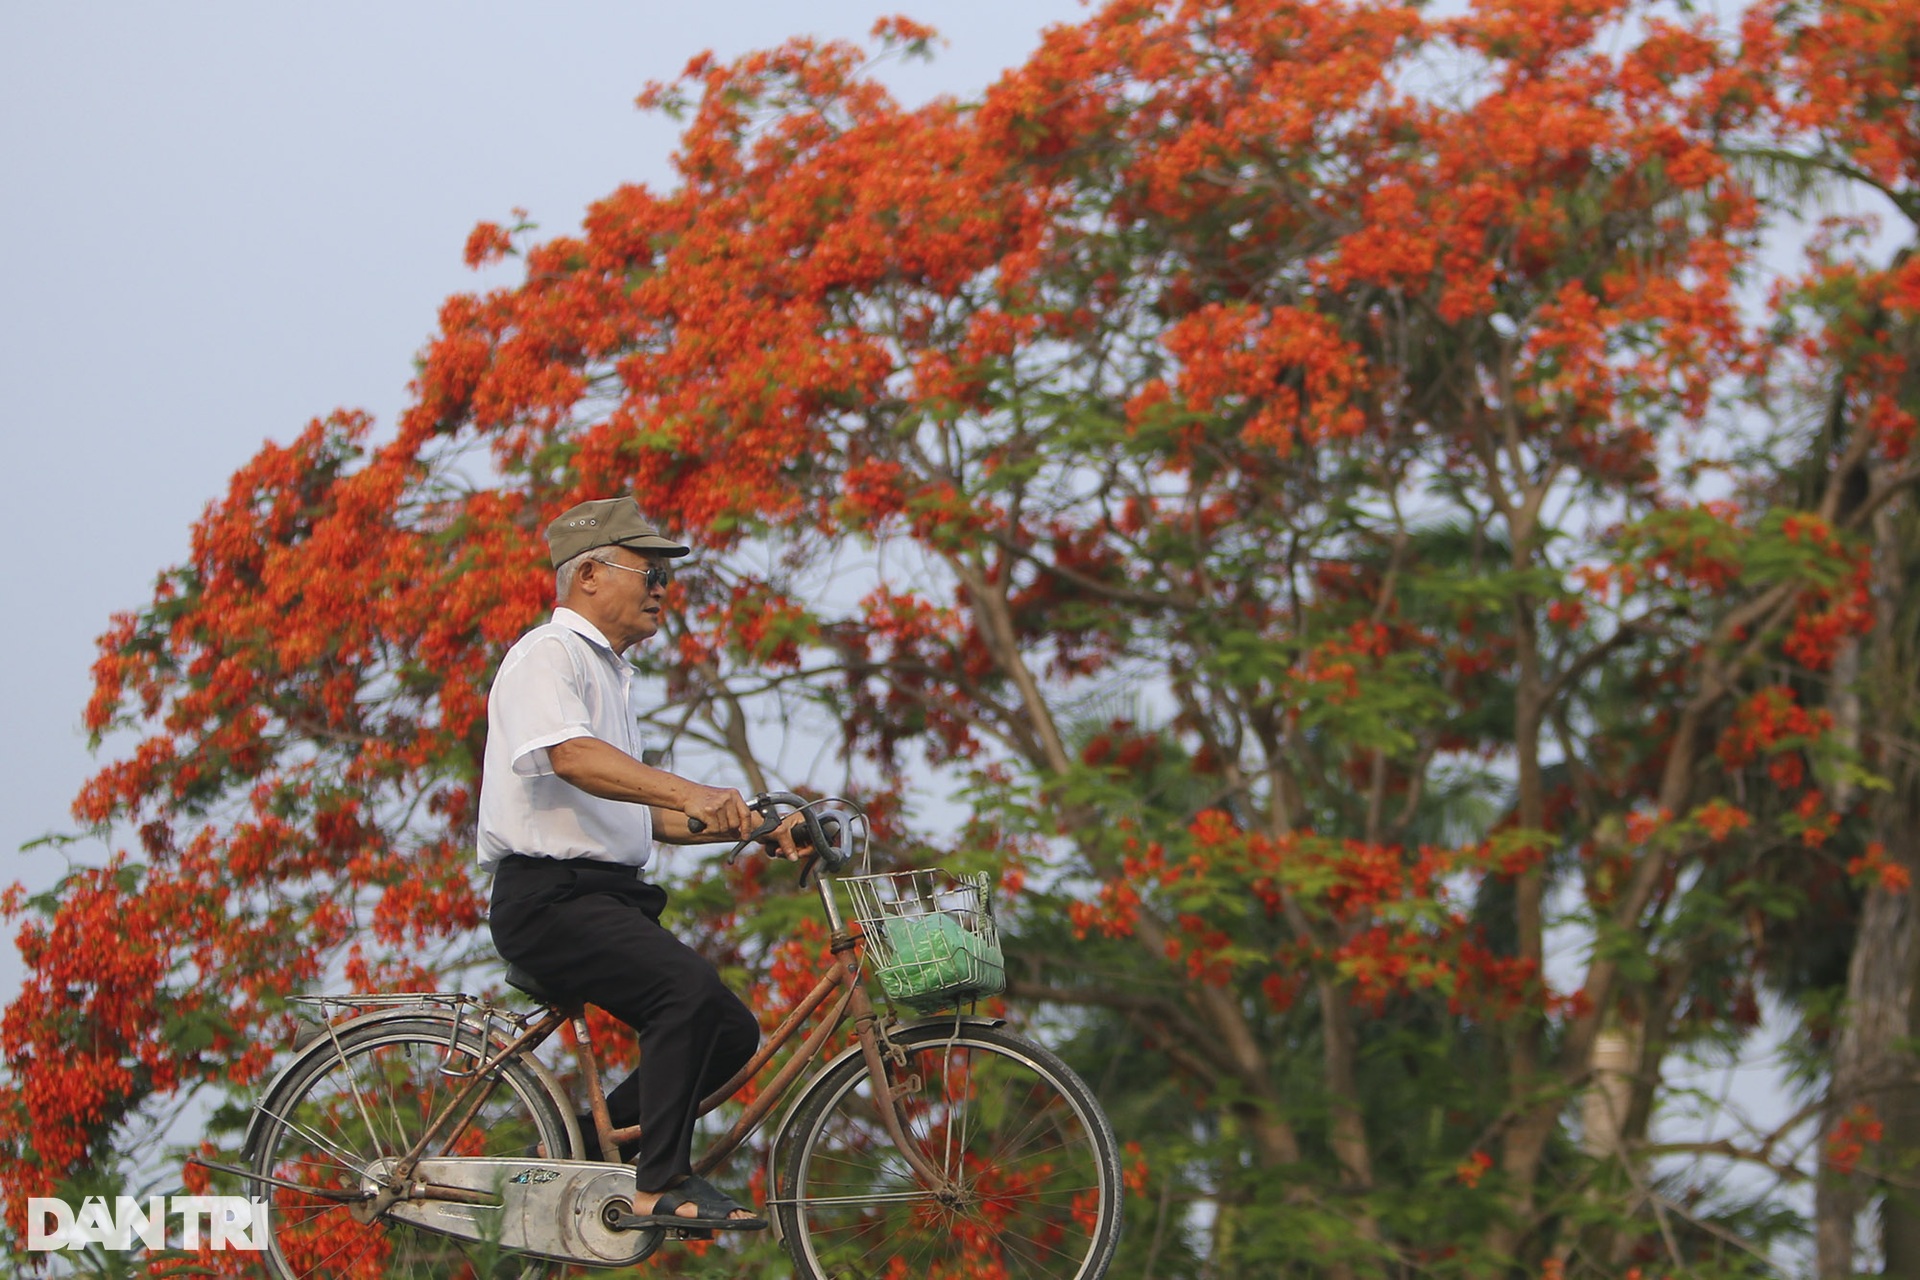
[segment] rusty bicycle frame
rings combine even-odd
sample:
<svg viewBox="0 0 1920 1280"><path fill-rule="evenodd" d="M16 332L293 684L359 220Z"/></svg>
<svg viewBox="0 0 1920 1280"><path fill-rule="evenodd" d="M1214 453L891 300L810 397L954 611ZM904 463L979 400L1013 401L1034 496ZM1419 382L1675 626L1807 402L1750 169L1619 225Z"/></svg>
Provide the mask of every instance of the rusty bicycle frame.
<svg viewBox="0 0 1920 1280"><path fill-rule="evenodd" d="M919 1087L912 1077L896 1086L887 1083L886 1059L905 1065L905 1054L893 1048L861 980L860 937L849 930L833 893L834 877L822 870L815 883L829 920L831 960L812 988L789 1011L747 1064L698 1106L703 1116L723 1104L754 1079L824 1006L831 1010L813 1026L800 1046L726 1132L692 1166L702 1176L723 1164L778 1106L809 1066L818 1060L833 1032L851 1018L881 1123L891 1141L928 1190L938 1198L954 1194L948 1176L908 1140L898 1100ZM465 1071L441 1067L444 1074L468 1079L407 1152L396 1160L380 1191L342 1196L357 1221L372 1222L401 1200L437 1200L488 1205L490 1196L472 1189L413 1180L414 1169L437 1145L448 1153L486 1100L507 1064L533 1053L564 1024L573 1024L576 1057L588 1096L600 1160L619 1164L618 1146L639 1136L640 1125L613 1128L585 1020L585 1005L562 1005L537 996L545 1010L484 1063ZM483 1044L490 1036L483 1019L479 1034ZM464 1020L456 1013L454 1036Z"/></svg>

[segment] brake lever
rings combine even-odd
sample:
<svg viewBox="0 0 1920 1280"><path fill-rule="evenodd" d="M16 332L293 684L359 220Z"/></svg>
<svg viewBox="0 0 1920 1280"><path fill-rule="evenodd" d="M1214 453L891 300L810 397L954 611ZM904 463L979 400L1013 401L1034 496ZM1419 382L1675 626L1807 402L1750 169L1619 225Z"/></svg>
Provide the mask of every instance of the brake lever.
<svg viewBox="0 0 1920 1280"><path fill-rule="evenodd" d="M825 823L832 822L837 833L841 830L842 817L830 813L824 821L811 805L797 796L786 796L779 797L761 796L750 808L763 815L764 822L729 850L724 860L731 866L747 847L772 833L784 819L777 814L767 814L767 808L776 808L783 799L795 801L795 810L803 815L805 831L804 840L795 840L812 851L803 861L799 875L800 887L807 887L817 864L825 857L832 864L831 851L838 847L839 839L828 834ZM696 835L707 829L703 821L688 814L688 831Z"/></svg>
<svg viewBox="0 0 1920 1280"><path fill-rule="evenodd" d="M766 816L763 812L763 823L731 848L725 857L726 864L731 865L737 860L738 855L750 845L762 839L778 827L780 820L777 816ZM688 827L690 834L699 834L706 829L703 820L688 815ZM757 812L762 812L758 806L749 806Z"/></svg>

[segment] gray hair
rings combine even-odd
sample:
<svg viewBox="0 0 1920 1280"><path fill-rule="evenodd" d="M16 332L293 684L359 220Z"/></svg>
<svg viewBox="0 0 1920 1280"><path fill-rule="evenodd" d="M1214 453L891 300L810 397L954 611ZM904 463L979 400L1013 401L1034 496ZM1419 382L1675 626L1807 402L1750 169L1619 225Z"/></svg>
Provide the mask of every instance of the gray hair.
<svg viewBox="0 0 1920 1280"><path fill-rule="evenodd" d="M583 552L562 563L555 571L555 582L556 602L563 603L570 593L579 568L588 561L604 564L611 563L619 547L615 545L606 545Z"/></svg>

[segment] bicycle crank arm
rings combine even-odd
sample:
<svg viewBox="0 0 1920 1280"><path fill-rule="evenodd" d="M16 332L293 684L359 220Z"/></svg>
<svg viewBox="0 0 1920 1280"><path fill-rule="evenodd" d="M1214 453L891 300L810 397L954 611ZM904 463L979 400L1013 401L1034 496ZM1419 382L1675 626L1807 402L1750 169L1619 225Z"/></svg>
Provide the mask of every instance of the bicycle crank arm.
<svg viewBox="0 0 1920 1280"><path fill-rule="evenodd" d="M415 1162L406 1197L391 1204L382 1216L423 1229L558 1261L608 1268L632 1265L649 1257L667 1235L662 1229L626 1229L636 1188L632 1166L582 1161L511 1158L426 1157ZM362 1172L363 1186L382 1187L390 1179L392 1161L379 1161Z"/></svg>
<svg viewBox="0 0 1920 1280"><path fill-rule="evenodd" d="M714 1236L714 1230L695 1227L677 1228L662 1228L647 1215L639 1215L626 1210L611 1208L603 1214L603 1222L611 1229L617 1231L665 1231L668 1238L680 1240L711 1240Z"/></svg>

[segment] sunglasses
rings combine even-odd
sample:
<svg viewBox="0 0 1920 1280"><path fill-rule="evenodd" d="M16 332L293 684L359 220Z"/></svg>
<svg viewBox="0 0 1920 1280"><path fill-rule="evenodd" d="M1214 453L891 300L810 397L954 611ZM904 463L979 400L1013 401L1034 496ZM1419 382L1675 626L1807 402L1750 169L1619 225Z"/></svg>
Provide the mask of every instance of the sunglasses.
<svg viewBox="0 0 1920 1280"><path fill-rule="evenodd" d="M651 566L643 570L634 568L609 561L596 561L601 565L630 573L643 574L646 580L646 586L649 591L664 589L673 579L673 572L671 568L663 566Z"/></svg>

